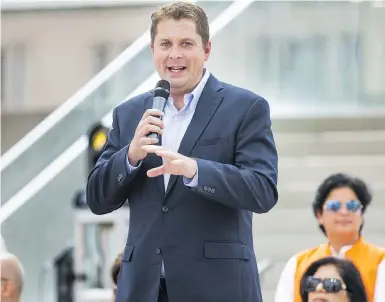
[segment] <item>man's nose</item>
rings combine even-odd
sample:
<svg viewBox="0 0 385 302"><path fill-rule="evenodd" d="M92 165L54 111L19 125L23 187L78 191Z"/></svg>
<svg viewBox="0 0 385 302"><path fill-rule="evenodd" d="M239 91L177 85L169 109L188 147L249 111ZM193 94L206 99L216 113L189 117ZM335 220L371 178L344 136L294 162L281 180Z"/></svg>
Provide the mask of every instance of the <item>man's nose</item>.
<svg viewBox="0 0 385 302"><path fill-rule="evenodd" d="M172 59L178 59L182 57L182 53L179 47L178 46L174 46L170 48L169 58Z"/></svg>

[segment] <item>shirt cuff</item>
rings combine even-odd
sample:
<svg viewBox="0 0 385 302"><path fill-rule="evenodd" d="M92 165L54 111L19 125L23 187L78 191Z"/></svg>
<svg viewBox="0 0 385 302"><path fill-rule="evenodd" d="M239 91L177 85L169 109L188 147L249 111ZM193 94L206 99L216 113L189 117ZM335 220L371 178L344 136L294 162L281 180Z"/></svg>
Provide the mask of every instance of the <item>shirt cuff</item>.
<svg viewBox="0 0 385 302"><path fill-rule="evenodd" d="M192 179L190 178L183 177L183 181L186 186L193 187L197 187L198 185L198 167L195 175Z"/></svg>
<svg viewBox="0 0 385 302"><path fill-rule="evenodd" d="M134 171L139 168L142 162L141 159L138 163L137 166L133 166L129 163L128 156L126 153L126 169L128 174L132 173Z"/></svg>

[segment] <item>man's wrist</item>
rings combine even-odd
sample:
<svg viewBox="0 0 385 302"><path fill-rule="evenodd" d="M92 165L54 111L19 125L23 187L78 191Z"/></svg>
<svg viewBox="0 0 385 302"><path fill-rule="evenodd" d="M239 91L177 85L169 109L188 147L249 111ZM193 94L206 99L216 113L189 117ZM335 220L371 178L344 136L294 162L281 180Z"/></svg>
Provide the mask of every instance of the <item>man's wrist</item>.
<svg viewBox="0 0 385 302"><path fill-rule="evenodd" d="M136 167L138 163L140 160L139 158L139 160L134 158L130 155L130 151L128 151L127 158L130 165Z"/></svg>
<svg viewBox="0 0 385 302"><path fill-rule="evenodd" d="M194 158L190 158L191 162L191 169L188 170L190 170L187 176L186 174L185 177L189 179L193 179L196 176L197 172L197 163L195 159Z"/></svg>

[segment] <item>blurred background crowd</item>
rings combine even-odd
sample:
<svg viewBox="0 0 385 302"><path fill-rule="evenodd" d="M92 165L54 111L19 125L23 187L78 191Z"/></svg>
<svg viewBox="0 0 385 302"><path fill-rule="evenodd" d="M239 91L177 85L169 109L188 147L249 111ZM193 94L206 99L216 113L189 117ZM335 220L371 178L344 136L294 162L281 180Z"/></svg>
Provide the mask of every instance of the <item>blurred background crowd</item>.
<svg viewBox="0 0 385 302"><path fill-rule="evenodd" d="M128 206L104 216L93 215L85 205L84 192L87 176L106 140L106 134L111 125L111 110L128 97L152 89L156 82L149 44L150 15L163 1L87 1L43 1L3 0L1 10L1 205L0 211L1 237L2 295L9 278L14 284L8 288L16 298L21 292L23 302L60 302L111 301L121 259L119 255L124 248L129 219ZM380 248L385 246L385 136L385 1L197 1L209 15L213 49L206 68L224 81L247 88L266 98L271 106L272 125L279 155L279 203L268 214L254 216L254 244L261 276L264 301L271 302L290 291L294 284L295 264L290 267L290 260L299 263L302 251L317 247L329 241L344 243L359 236L363 248L368 248L368 257L378 257L378 268L385 254ZM348 224L334 225L331 216L340 210L345 215L355 214L355 220ZM372 302L378 281L372 276L363 280ZM385 261L381 281L385 289ZM362 275L362 266L356 266Z"/></svg>

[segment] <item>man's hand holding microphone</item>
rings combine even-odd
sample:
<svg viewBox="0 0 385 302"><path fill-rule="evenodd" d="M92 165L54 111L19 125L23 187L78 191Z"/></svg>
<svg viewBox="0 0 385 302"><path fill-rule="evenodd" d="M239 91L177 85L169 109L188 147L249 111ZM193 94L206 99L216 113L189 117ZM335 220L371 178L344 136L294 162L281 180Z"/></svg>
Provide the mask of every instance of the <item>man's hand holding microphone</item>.
<svg viewBox="0 0 385 302"><path fill-rule="evenodd" d="M131 142L128 152L128 158L129 162L132 166L136 166L146 157L148 153L152 153L163 158L163 165L149 170L147 172L148 177L156 177L164 174L181 175L191 180L197 173L197 164L195 160L178 153L168 150L162 146L157 145L160 141L160 137L163 133L164 129L164 123L162 119L166 103L170 93L170 84L164 80L158 82L154 91L153 108L146 110L136 129L133 140Z"/></svg>

